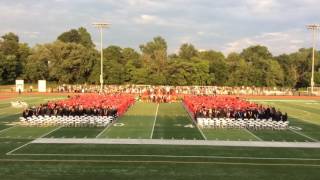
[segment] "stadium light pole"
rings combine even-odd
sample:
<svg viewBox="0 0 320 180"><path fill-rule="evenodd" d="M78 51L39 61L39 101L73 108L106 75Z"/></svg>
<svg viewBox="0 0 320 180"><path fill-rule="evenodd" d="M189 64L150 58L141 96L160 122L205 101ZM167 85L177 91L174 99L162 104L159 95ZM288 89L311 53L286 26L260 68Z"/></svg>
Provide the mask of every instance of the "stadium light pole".
<svg viewBox="0 0 320 180"><path fill-rule="evenodd" d="M309 24L311 25L307 25L307 29L311 30L312 31L313 45L312 62L312 66L311 83L311 94L313 94L314 86L315 85L314 80L314 74L315 58L315 53L316 45L317 35L320 28L320 25L318 24Z"/></svg>
<svg viewBox="0 0 320 180"><path fill-rule="evenodd" d="M100 30L100 44L101 60L101 66L100 81L100 93L104 92L103 91L103 29L107 28L111 25L110 24L102 22L97 22L99 23L93 23L94 26Z"/></svg>

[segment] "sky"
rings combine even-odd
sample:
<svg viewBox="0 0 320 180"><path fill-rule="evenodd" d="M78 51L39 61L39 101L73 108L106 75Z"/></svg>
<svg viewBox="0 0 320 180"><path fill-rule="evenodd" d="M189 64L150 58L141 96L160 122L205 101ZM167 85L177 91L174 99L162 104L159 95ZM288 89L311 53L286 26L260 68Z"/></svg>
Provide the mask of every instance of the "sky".
<svg viewBox="0 0 320 180"><path fill-rule="evenodd" d="M156 36L161 36L165 38L168 44L169 53L176 53L182 43L190 43L200 50L214 50L221 51L226 55L231 52L241 52L244 48L254 45L260 44L268 47L271 52L275 55L294 52L303 47L311 47L311 32L306 29L306 24L320 23L320 0L0 0L0 34L2 35L8 32L14 32L18 34L22 42L26 42L32 46L36 44L48 43L54 41L59 34L73 28L84 27L91 33L94 43L98 45L100 40L99 31L92 26L92 22L106 22L111 23L110 28L104 31L103 46L115 45L139 49L139 45L149 41Z"/></svg>

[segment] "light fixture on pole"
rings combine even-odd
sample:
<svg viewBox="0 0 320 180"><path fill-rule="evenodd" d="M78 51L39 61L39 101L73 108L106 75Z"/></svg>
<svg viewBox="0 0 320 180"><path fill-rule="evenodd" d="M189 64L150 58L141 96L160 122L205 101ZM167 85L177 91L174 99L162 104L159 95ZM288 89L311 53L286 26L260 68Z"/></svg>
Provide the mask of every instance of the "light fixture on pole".
<svg viewBox="0 0 320 180"><path fill-rule="evenodd" d="M313 35L312 34L313 40L313 44L312 61L312 66L311 83L311 94L313 94L314 86L315 85L314 80L314 74L315 58L315 53L316 45L317 35L320 28L320 25L318 24L309 24L311 25L307 25L307 29L311 30Z"/></svg>
<svg viewBox="0 0 320 180"><path fill-rule="evenodd" d="M103 91L103 29L108 28L110 25L111 24L100 22L96 23L93 23L94 26L100 30L100 44L101 60L101 66L100 81L100 93L104 92Z"/></svg>

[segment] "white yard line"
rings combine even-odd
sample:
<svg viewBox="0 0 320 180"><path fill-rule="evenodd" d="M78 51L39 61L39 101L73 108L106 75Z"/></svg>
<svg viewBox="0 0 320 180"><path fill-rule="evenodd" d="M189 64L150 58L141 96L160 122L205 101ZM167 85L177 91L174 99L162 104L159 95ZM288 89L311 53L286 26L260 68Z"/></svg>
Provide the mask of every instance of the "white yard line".
<svg viewBox="0 0 320 180"><path fill-rule="evenodd" d="M207 138L201 129L196 123L195 121L194 123L195 125L198 129L205 141L206 139L207 141Z"/></svg>
<svg viewBox="0 0 320 180"><path fill-rule="evenodd" d="M188 117L197 128L201 134L205 141L206 139L207 141L207 138L201 129L197 124L197 122L192 119L191 116L190 112L188 110L182 102L182 105L184 109L188 114Z"/></svg>
<svg viewBox="0 0 320 180"><path fill-rule="evenodd" d="M98 138L105 132L106 132L107 129L112 126L113 123L109 123L111 124L108 124L106 128L97 135L96 138Z"/></svg>
<svg viewBox="0 0 320 180"><path fill-rule="evenodd" d="M117 155L113 154L75 154L69 153L71 154L51 153L46 153L42 154L36 153L13 153L15 154L10 154L8 155L15 156L56 156L77 157L151 157L172 158L195 158L216 159L232 159L253 160L287 160L308 161L320 161L320 159L316 158L294 158L264 157L254 157L234 156L211 156L213 155L204 156L192 155L188 156L180 155L159 155L139 154L121 154Z"/></svg>
<svg viewBox="0 0 320 180"><path fill-rule="evenodd" d="M27 143L12 150L6 153L6 155L9 155L14 152L34 142L32 141L31 141ZM61 128L61 126L60 126L56 128L51 131L40 136L39 138L42 138L55 131Z"/></svg>
<svg viewBox="0 0 320 180"><path fill-rule="evenodd" d="M256 138L257 140L262 141L264 141L262 139L250 131L246 128L244 128L245 131Z"/></svg>
<svg viewBox="0 0 320 180"><path fill-rule="evenodd" d="M155 161L149 160L65 160L45 159L0 159L0 162L55 162L76 163L139 163L159 163L164 164L162 163L181 164L211 164L232 165L237 165L258 166L288 166L309 167L320 167L320 165L316 164L309 164L301 163L303 164L293 163L255 163L235 162L222 162L202 161L167 161L163 160L158 161L154 160Z"/></svg>
<svg viewBox="0 0 320 180"><path fill-rule="evenodd" d="M32 143L32 141L31 141L27 143L12 150L6 153L6 155L12 155L10 154L28 145Z"/></svg>
<svg viewBox="0 0 320 180"><path fill-rule="evenodd" d="M154 121L153 126L150 137L151 140L153 137L154 130L156 122L158 112L159 106L159 102L156 109L156 111Z"/></svg>
<svg viewBox="0 0 320 180"><path fill-rule="evenodd" d="M56 128L47 133L44 134L37 138L42 138L46 136L59 129L63 127L61 126L60 126Z"/></svg>
<svg viewBox="0 0 320 180"><path fill-rule="evenodd" d="M306 135L303 133L293 130L289 128L289 130L293 132L294 133L309 139L310 140L314 141L315 142L319 142L319 140L318 140Z"/></svg>
<svg viewBox="0 0 320 180"><path fill-rule="evenodd" d="M8 131L8 130L13 128L17 126L12 126L7 128L6 128L2 130L0 130L0 134L4 132Z"/></svg>
<svg viewBox="0 0 320 180"><path fill-rule="evenodd" d="M93 138L81 139L63 138L65 139L57 138L41 138L33 140L32 143L39 144L124 144L141 145L145 144L150 145L183 145L188 146L186 145L195 146L216 146L239 147L273 147L294 148L320 148L320 142L294 142L260 141L227 141L205 140L186 140L152 139L100 139Z"/></svg>

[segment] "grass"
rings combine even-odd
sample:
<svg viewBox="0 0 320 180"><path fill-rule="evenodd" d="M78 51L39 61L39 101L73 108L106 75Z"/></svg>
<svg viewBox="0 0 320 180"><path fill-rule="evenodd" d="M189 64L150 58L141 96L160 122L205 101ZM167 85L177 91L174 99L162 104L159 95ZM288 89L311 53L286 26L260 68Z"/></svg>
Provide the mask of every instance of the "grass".
<svg viewBox="0 0 320 180"><path fill-rule="evenodd" d="M290 117L298 119L302 121L318 125L320 125L320 118L319 113L320 115L320 109L316 111L314 107L318 106L316 104L312 107L310 107L308 103L313 102L320 103L320 101L276 101L278 100L270 101L258 100L254 102L256 102L261 104L265 104L269 105L274 106L279 109L283 112L287 112L288 113Z"/></svg>
<svg viewBox="0 0 320 180"><path fill-rule="evenodd" d="M81 127L83 128L77 127L63 127L45 136L45 138L94 138L105 128L91 128Z"/></svg>
<svg viewBox="0 0 320 180"><path fill-rule="evenodd" d="M120 123L124 126L120 126L117 124L112 125L111 127L107 129L104 133L99 136L99 138L135 138L137 139L142 138L146 139L150 138L150 136L156 112L157 106L156 104L152 103L141 103L137 102L134 106L130 108L128 112L115 123Z"/></svg>
<svg viewBox="0 0 320 180"><path fill-rule="evenodd" d="M170 104L161 104L159 107L158 114L155 125L154 132L152 137L156 139L161 139L159 138L168 139L204 139L199 131L194 125L190 118L183 107L181 103L172 103Z"/></svg>
<svg viewBox="0 0 320 180"><path fill-rule="evenodd" d="M98 179L104 176L113 179L191 179L199 178L204 179L270 179L270 175L275 179L317 179L319 175L320 166L320 154L318 149L284 148L262 148L228 147L188 146L138 145L79 145L75 144L71 145L61 144L30 144L25 147L13 153L39 153L43 156L10 156L10 158L19 158L20 162L2 162L0 159L0 171L3 177L15 179L22 176L22 174L29 174L26 178L34 179L44 177L48 177L45 179ZM157 157L123 156L124 155L175 155L178 157ZM299 160L295 158L311 158L310 160L304 159ZM121 155L119 156L104 156L102 155ZM16 171L21 172L18 174L11 174ZM86 156L82 154L93 155L99 156ZM242 159L233 158L231 157L242 157ZM57 154L65 154L63 157ZM249 159L253 157L261 159ZM278 158L290 158L288 159L276 159ZM70 156L76 154L80 156Z"/></svg>
<svg viewBox="0 0 320 180"><path fill-rule="evenodd" d="M38 162L30 162L0 162L1 179L10 179L14 180L23 178L25 180L43 179L52 180L75 180L106 179L134 180L149 179L157 180L170 179L192 180L195 179L200 178L204 180L209 179L236 179L240 180L255 179L268 180L272 177L273 180L287 179L294 180L308 179L309 180L318 180L319 176L319 167L289 166L285 165L281 166L255 165L231 164L208 163L200 164L186 163L182 164L161 162L157 163L143 162L123 162L119 163L113 162L67 162L52 162L48 161Z"/></svg>
<svg viewBox="0 0 320 180"><path fill-rule="evenodd" d="M250 130L251 132L262 139L262 140L267 141L299 141L297 142L311 141L311 140L295 133L289 130L282 131L268 130Z"/></svg>
<svg viewBox="0 0 320 180"><path fill-rule="evenodd" d="M243 129L214 129L204 128L206 129L202 129L203 133L204 133L208 140L238 140L245 141L254 140L258 140L257 138L245 130Z"/></svg>
<svg viewBox="0 0 320 180"><path fill-rule="evenodd" d="M44 134L49 132L55 129L55 127L24 127L16 126L4 131L0 132L0 138L13 138L30 139L34 139L39 137Z"/></svg>
<svg viewBox="0 0 320 180"><path fill-rule="evenodd" d="M191 157L194 156L200 156L204 158L212 156L214 160L217 157L235 157L258 158L313 158L317 160L320 165L320 153L318 149L290 148L272 148L250 147L226 147L204 146L178 145L180 146L164 145L124 145L110 144L106 145L96 144L40 144L30 144L17 151L13 152L13 154L61 154L69 155L67 154L82 154L102 156L107 155L117 155L121 156L132 155L159 155L184 156L190 156L189 159L193 158L199 161L199 157ZM140 157L136 158L134 159L139 159Z"/></svg>
<svg viewBox="0 0 320 180"><path fill-rule="evenodd" d="M316 111L314 110L319 107L316 105L310 106L309 102L310 103L320 103L320 101L281 101L273 100L275 101L270 101L259 100L258 103L263 104L270 105L280 109L282 112L287 112L289 116L290 126L301 128L299 132L319 141L320 139L320 109ZM271 131L265 131L253 132L264 140L287 141L312 141L311 139L303 137L289 130L285 131L277 131L279 132Z"/></svg>
<svg viewBox="0 0 320 180"><path fill-rule="evenodd" d="M187 146L153 145L96 145L90 144L86 145L72 144L29 144L13 152L23 155L6 155L6 153L50 132L46 137L93 138L99 134L99 138L133 138L198 139L204 140L200 132L194 125L180 103L160 104L157 111L157 104L145 103L137 103L122 117L115 123L121 123L125 126L111 126L106 129L100 128L61 128L52 132L56 128L32 128L9 125L20 117L21 109L11 108L10 101L17 100L22 100L32 104L39 104L55 98L64 98L64 96L32 95L23 95L9 99L0 100L0 175L0 179L22 179L27 180L40 179L59 180L66 179L70 180L95 179L181 179L185 180L200 178L204 180L209 179L221 179L225 180L232 179L259 179L266 180L271 178L275 180L282 179L298 180L303 179L318 180L320 175L320 149L296 148L265 148L231 147ZM298 132L315 139L320 140L320 106L313 103L320 103L320 101L267 101L259 100L259 103L269 104L289 113L290 125L302 128ZM201 129L208 139L231 140L256 140L254 135L264 140L275 141L313 141L292 131L279 131L263 130L247 132L246 130L228 129ZM9 127L13 128L2 131Z"/></svg>

